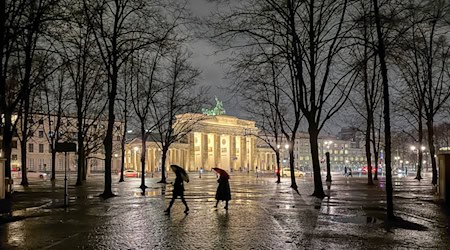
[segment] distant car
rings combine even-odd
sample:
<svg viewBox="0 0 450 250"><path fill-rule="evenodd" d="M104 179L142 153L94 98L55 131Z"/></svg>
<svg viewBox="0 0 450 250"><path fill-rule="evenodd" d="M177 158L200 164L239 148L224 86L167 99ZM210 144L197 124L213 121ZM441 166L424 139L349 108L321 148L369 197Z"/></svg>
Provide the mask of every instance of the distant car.
<svg viewBox="0 0 450 250"><path fill-rule="evenodd" d="M281 171L281 176L284 177L290 177L291 175L290 168L283 168ZM305 175L305 173L297 169L294 169L294 175L298 177L304 177Z"/></svg>
<svg viewBox="0 0 450 250"><path fill-rule="evenodd" d="M135 178L139 177L139 173L135 170L124 170L124 176L127 177ZM119 177L121 174L121 172L119 172Z"/></svg>
<svg viewBox="0 0 450 250"><path fill-rule="evenodd" d="M12 167L11 170L11 177L14 178L21 178L22 174L21 176L21 168L19 167Z"/></svg>
<svg viewBox="0 0 450 250"><path fill-rule="evenodd" d="M393 172L393 176L402 177L406 177L406 172L404 170L400 169L396 168L398 169L395 169Z"/></svg>
<svg viewBox="0 0 450 250"><path fill-rule="evenodd" d="M48 180L47 179L48 177L47 173L41 172L40 171L28 170L27 173L27 178L34 179Z"/></svg>
<svg viewBox="0 0 450 250"><path fill-rule="evenodd" d="M361 170L362 175L363 174L367 174L368 172L368 168L367 166L363 166ZM372 174L375 174L376 169L375 166L372 166ZM380 174L382 170L381 167L378 167L378 173Z"/></svg>

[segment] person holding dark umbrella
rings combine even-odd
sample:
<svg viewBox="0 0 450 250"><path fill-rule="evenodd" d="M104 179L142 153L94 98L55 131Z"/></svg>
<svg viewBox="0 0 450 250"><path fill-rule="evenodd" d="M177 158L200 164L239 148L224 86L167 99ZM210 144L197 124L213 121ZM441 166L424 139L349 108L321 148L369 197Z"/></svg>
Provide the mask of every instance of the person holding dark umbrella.
<svg viewBox="0 0 450 250"><path fill-rule="evenodd" d="M231 199L231 193L230 189L229 180L230 177L228 173L224 170L219 168L213 168L219 175L219 177L217 181L219 184L216 192L215 199L217 200L215 205L214 207L218 206L219 201L225 201L226 203L224 209L228 210L228 203Z"/></svg>
<svg viewBox="0 0 450 250"><path fill-rule="evenodd" d="M184 213L188 215L189 208L186 201L184 197L184 187L183 183L184 181L189 182L189 178L185 170L182 168L176 165L171 165L171 169L175 172L176 176L175 180L173 185L174 185L172 197L169 206L165 211L165 213L170 214L170 210L175 200L178 196L180 197L185 207Z"/></svg>

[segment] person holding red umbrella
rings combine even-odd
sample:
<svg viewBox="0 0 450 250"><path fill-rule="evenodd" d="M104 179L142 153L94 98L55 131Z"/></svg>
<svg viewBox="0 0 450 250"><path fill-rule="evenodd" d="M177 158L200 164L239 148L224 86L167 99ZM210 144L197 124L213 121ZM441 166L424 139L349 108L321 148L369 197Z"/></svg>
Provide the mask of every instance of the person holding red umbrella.
<svg viewBox="0 0 450 250"><path fill-rule="evenodd" d="M231 192L229 182L230 175L224 170L219 168L213 168L219 175L219 177L217 181L219 184L216 192L215 199L217 200L215 205L214 207L218 206L219 201L225 201L226 203L224 209L228 210L228 203L231 199Z"/></svg>

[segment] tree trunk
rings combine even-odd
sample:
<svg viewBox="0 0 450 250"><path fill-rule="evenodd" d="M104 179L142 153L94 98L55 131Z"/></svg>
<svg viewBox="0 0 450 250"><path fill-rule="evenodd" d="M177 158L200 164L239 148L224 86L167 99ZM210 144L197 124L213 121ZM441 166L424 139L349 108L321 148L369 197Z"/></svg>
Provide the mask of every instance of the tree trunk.
<svg viewBox="0 0 450 250"><path fill-rule="evenodd" d="M120 173L120 177L119 182L124 182L124 177L123 177L125 161L125 150L126 142L127 124L127 110L125 107L124 114L124 118L125 116L124 123L124 128L121 140L121 162ZM126 106L126 103L125 104Z"/></svg>
<svg viewBox="0 0 450 250"><path fill-rule="evenodd" d="M114 109L114 98L110 97L109 101L109 105L108 126L106 135L104 140L105 156L105 161L104 190L102 194L100 195L104 198L109 198L115 196L112 191L112 182L111 171L112 161L111 163L112 155L112 136L113 128L115 117L113 109Z"/></svg>
<svg viewBox="0 0 450 250"><path fill-rule="evenodd" d="M87 176L89 172L90 173L88 170L89 166L88 165L88 155L86 156L85 154L84 161L82 175L82 180L83 182L87 180Z"/></svg>
<svg viewBox="0 0 450 250"><path fill-rule="evenodd" d="M418 138L419 136L418 154L417 171L415 179L419 180L419 182L422 178L421 173L422 169L423 155L423 151L421 148L423 144L423 130L422 111L422 104L419 104L418 126ZM422 102L423 101L419 102L422 103Z"/></svg>
<svg viewBox="0 0 450 250"><path fill-rule="evenodd" d="M25 94L24 107L24 111L22 119L22 139L20 145L21 143L21 161L22 169L21 167L22 172L21 185L24 186L28 186L29 184L27 178L27 167L26 169L27 163L26 165L27 159L27 150L28 132L29 128L28 127L29 111L28 113L29 107L29 95Z"/></svg>
<svg viewBox="0 0 450 250"><path fill-rule="evenodd" d="M166 176L166 166L165 166L167 155L168 147L167 149L164 145L162 148L162 152L161 173L161 180L157 183L167 183Z"/></svg>
<svg viewBox="0 0 450 250"><path fill-rule="evenodd" d="M395 219L394 213L393 202L393 189L392 185L391 164L391 145L390 110L389 85L388 80L388 74L386 62L386 54L381 24L379 9L378 0L373 0L375 18L378 41L378 55L380 59L380 63L382 79L383 89L383 101L384 107L383 111L384 115L385 142L385 147L386 183L387 214L387 219L391 220Z"/></svg>
<svg viewBox="0 0 450 250"><path fill-rule="evenodd" d="M368 115L367 123L366 127L365 144L366 158L367 162L368 180L368 185L372 185L374 184L372 178L372 172L371 157L370 138L371 121L370 120L371 115L369 113Z"/></svg>
<svg viewBox="0 0 450 250"><path fill-rule="evenodd" d="M79 116L78 121L78 127L77 144L78 142L77 148L78 146L77 152L78 156L77 169L77 180L75 185L80 187L83 183L82 179L85 160L84 143L83 132L81 123L80 123L82 119Z"/></svg>
<svg viewBox="0 0 450 250"><path fill-rule="evenodd" d="M363 20L364 30L364 53L363 70L364 92L364 98L367 114L366 127L365 142L366 158L367 162L368 180L368 185L373 185L372 174L371 155L370 144L371 126L373 122L373 116L374 108L372 104L373 95L374 94L370 95L368 71L368 62L369 58L368 53L369 46L367 26L368 26L365 15ZM376 85L372 84L372 90L373 92Z"/></svg>
<svg viewBox="0 0 450 250"><path fill-rule="evenodd" d="M53 183L56 179L55 174L56 176L56 154L55 145L54 147L55 143L54 140L51 145L51 163L52 167L51 172L52 172L51 181L53 181Z"/></svg>
<svg viewBox="0 0 450 250"><path fill-rule="evenodd" d="M113 45L113 66L112 64L113 69L113 73L111 77L111 89L108 96L108 119L107 132L104 140L105 154L105 181L104 192L100 195L105 198L109 198L115 196L112 191L112 178L111 174L112 164L113 137L113 130L115 121L114 106L116 98L117 92L117 86L118 68L114 63L117 63L118 59L116 58L117 54L115 47L115 42Z"/></svg>
<svg viewBox="0 0 450 250"><path fill-rule="evenodd" d="M27 178L27 142L26 138L21 138L24 139L20 142L21 146L21 170L22 176L20 185L24 186L28 186L29 184Z"/></svg>
<svg viewBox="0 0 450 250"><path fill-rule="evenodd" d="M311 122L310 124L309 130L310 140L311 152L313 168L314 178L314 191L312 195L321 199L325 197L325 192L324 194L321 176L320 162L319 158L318 133L319 133L317 128L311 126Z"/></svg>
<svg viewBox="0 0 450 250"><path fill-rule="evenodd" d="M146 149L146 140L147 138L145 129L144 124L141 124L141 135L142 143L141 162L141 183L140 187L144 192L147 187L145 184L145 173Z"/></svg>
<svg viewBox="0 0 450 250"><path fill-rule="evenodd" d="M12 112L7 108L6 107L5 114L5 122L3 130L3 151L5 159L5 177L7 178L11 178L11 158L12 146L13 130L12 121L11 116L12 118Z"/></svg>
<svg viewBox="0 0 450 250"><path fill-rule="evenodd" d="M280 158L280 152L278 148L276 152L276 156L277 172L277 179L276 183L281 183L281 179L280 177L281 173Z"/></svg>
<svg viewBox="0 0 450 250"><path fill-rule="evenodd" d="M291 188L295 190L298 194L299 193L297 184L296 183L294 168L294 150L293 143L291 143L291 145L289 148L289 160L291 176Z"/></svg>
<svg viewBox="0 0 450 250"><path fill-rule="evenodd" d="M371 126L372 130L372 144L374 155L375 171L373 180L378 180L378 175L379 157L379 150L378 152L379 147L377 143L377 140L375 132L375 122L373 118L372 120Z"/></svg>
<svg viewBox="0 0 450 250"><path fill-rule="evenodd" d="M432 168L432 183L433 185L437 185L437 167L435 155L434 136L434 130L433 125L434 127L433 117L428 115L427 120L428 140L429 146L430 156Z"/></svg>

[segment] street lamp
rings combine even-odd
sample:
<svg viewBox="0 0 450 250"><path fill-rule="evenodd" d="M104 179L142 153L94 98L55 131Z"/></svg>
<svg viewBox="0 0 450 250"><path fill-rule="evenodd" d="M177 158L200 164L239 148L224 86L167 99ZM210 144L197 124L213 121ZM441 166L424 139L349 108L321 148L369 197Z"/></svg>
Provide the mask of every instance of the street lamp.
<svg viewBox="0 0 450 250"><path fill-rule="evenodd" d="M416 162L415 166L417 170L419 163L419 151L414 145L410 147L411 151L415 152L416 154Z"/></svg>
<svg viewBox="0 0 450 250"><path fill-rule="evenodd" d="M286 152L287 152L290 146L289 144L285 144L284 146L285 150L286 150L283 154L283 158L285 153ZM289 156L289 153L288 154ZM288 160L289 160L289 159L288 158Z"/></svg>

